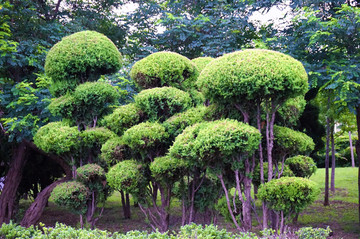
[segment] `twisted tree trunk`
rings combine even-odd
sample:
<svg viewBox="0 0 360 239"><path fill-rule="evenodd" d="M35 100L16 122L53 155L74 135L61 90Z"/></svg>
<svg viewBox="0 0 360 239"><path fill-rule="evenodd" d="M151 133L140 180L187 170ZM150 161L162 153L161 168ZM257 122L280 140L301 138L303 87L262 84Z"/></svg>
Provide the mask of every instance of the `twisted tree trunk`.
<svg viewBox="0 0 360 239"><path fill-rule="evenodd" d="M21 181L23 170L27 160L26 157L27 147L25 141L23 141L14 148L13 153L12 162L4 183L4 186L0 196L0 225L3 223L9 223L13 216L17 190Z"/></svg>

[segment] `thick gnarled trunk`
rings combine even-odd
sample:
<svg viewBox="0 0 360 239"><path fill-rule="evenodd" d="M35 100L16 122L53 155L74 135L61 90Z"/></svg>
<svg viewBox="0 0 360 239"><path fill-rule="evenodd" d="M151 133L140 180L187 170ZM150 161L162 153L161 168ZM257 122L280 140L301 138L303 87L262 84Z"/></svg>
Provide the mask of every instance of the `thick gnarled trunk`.
<svg viewBox="0 0 360 239"><path fill-rule="evenodd" d="M23 169L26 163L26 157L27 147L25 142L22 142L14 148L13 152L13 156L12 163L9 170L5 180L4 186L2 192L0 196L0 225L3 223L9 223L13 216L17 190L19 186L22 177Z"/></svg>

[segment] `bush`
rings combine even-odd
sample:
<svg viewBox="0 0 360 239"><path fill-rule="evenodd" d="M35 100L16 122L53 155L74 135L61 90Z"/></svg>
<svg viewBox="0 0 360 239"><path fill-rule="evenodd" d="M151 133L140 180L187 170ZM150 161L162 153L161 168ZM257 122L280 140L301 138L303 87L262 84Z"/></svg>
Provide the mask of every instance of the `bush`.
<svg viewBox="0 0 360 239"><path fill-rule="evenodd" d="M150 165L150 170L153 178L157 181L159 181L164 184L171 184L171 185L184 176L186 171L188 167L187 163L183 160L175 158L173 158L169 156L162 156L164 157L159 157L155 158L153 162Z"/></svg>
<svg viewBox="0 0 360 239"><path fill-rule="evenodd" d="M133 103L132 104L124 105L117 108L113 111L113 113L106 116L100 121L100 125L104 126L106 127L120 136L124 133L124 131L140 122L140 120L142 117L143 112Z"/></svg>
<svg viewBox="0 0 360 239"><path fill-rule="evenodd" d="M331 231L329 227L325 228L327 229L319 228L303 227L305 228L300 228L296 233L299 237L299 239L326 239L330 235Z"/></svg>
<svg viewBox="0 0 360 239"><path fill-rule="evenodd" d="M49 109L52 114L57 116L61 116L66 119L74 120L75 118L79 122L85 123L87 126L94 127L94 124L97 123L97 119L99 119L110 112L110 106L117 104L119 96L119 94L116 88L107 83L103 82L87 82L76 87L75 91L73 93L69 93L53 100L49 106Z"/></svg>
<svg viewBox="0 0 360 239"><path fill-rule="evenodd" d="M105 161L110 165L117 161L120 161L126 158L127 154L127 149L122 140L120 137L115 137L108 140L102 145L101 150L101 158Z"/></svg>
<svg viewBox="0 0 360 239"><path fill-rule="evenodd" d="M230 102L241 104L247 100L264 99L264 98L281 101L288 98L293 98L300 95L304 95L308 88L307 74L302 64L290 56L274 51L258 49L248 49L227 54L213 60L205 67L198 78L197 83L207 99L209 99L213 102L227 104Z"/></svg>
<svg viewBox="0 0 360 239"><path fill-rule="evenodd" d="M55 203L61 206L65 206L66 207L74 213L82 215L86 213L87 207L87 201L89 197L89 193L88 189L85 185L80 182L72 181L73 182L68 182L62 183L56 186L54 190L52 191L51 196Z"/></svg>
<svg viewBox="0 0 360 239"><path fill-rule="evenodd" d="M151 121L163 121L175 114L184 111L192 106L192 101L189 94L181 90L171 87L162 87L160 88L154 88L141 91L138 95L135 96L135 103L145 114L147 118Z"/></svg>
<svg viewBox="0 0 360 239"><path fill-rule="evenodd" d="M317 169L316 164L311 157L300 155L286 159L285 164L289 166L291 170L295 175L297 177L301 177L308 178L312 177L310 176L315 173Z"/></svg>
<svg viewBox="0 0 360 239"><path fill-rule="evenodd" d="M170 136L175 139L175 137L179 135L185 128L194 124L197 123L204 121L204 117L207 109L205 106L199 106L195 108L191 108L186 111L176 114L165 121L163 124L165 127Z"/></svg>
<svg viewBox="0 0 360 239"><path fill-rule="evenodd" d="M208 64L214 59L210 57L199 57L191 60L196 66L199 72L200 74L201 72L206 66Z"/></svg>
<svg viewBox="0 0 360 239"><path fill-rule="evenodd" d="M121 190L128 193L136 195L142 190L140 185L146 187L147 185L143 185L145 180L143 171L144 169L143 165L139 163L134 160L125 160L121 162L110 168L109 172L105 175L108 183L110 187L116 190L121 191Z"/></svg>
<svg viewBox="0 0 360 239"><path fill-rule="evenodd" d="M194 85L199 73L195 65L187 58L176 53L170 52L158 52L150 55L139 61L135 63L131 70L130 75L132 79L136 82L139 87L143 89L147 89L157 87L169 86L177 88L183 90L188 90L195 87Z"/></svg>
<svg viewBox="0 0 360 239"><path fill-rule="evenodd" d="M52 85L52 91L56 97L62 95L68 90L73 90L78 84L99 79L100 75L115 73L119 70L122 64L121 55L112 41L102 34L94 31L83 31L65 37L51 48L47 55L45 63L45 72L47 76L51 77L55 84ZM63 88L64 84L69 87Z"/></svg>
<svg viewBox="0 0 360 239"><path fill-rule="evenodd" d="M283 177L281 178L272 180L260 186L259 191L257 195L259 199L267 203L267 205L269 208L279 212L283 211L286 216L299 213L300 212L313 202L314 202L319 193L319 189L317 188L315 183L309 180L304 178L294 177Z"/></svg>
<svg viewBox="0 0 360 239"><path fill-rule="evenodd" d="M83 166L78 168L77 171L77 179L81 182L85 184L87 184L99 181L100 182L105 181L105 172L103 168L96 164L87 164Z"/></svg>

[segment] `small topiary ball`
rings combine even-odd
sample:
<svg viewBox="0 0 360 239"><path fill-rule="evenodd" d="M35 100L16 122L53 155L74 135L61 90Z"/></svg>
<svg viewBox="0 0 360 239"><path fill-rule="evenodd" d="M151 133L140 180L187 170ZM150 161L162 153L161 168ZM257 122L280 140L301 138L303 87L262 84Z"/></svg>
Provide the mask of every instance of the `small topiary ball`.
<svg viewBox="0 0 360 239"><path fill-rule="evenodd" d="M142 185L146 187L146 182L145 184L146 179L144 178L143 173L144 169L142 165L134 160L126 160L121 162L110 168L109 172L106 175L107 181L112 189L122 191L136 195L135 196L143 191Z"/></svg>
<svg viewBox="0 0 360 239"><path fill-rule="evenodd" d="M151 121L158 121L162 122L175 114L186 110L193 106L192 101L188 93L173 87L161 87L159 88L154 88L141 91L138 95L135 96L135 104L143 111L147 118Z"/></svg>
<svg viewBox="0 0 360 239"><path fill-rule="evenodd" d="M194 88L196 80L199 74L197 69L195 65L187 58L179 54L171 52L158 52L150 55L139 61L135 63L131 70L130 75L131 77L137 84L141 89L147 89L156 87L171 86L182 90L186 90Z"/></svg>
<svg viewBox="0 0 360 239"><path fill-rule="evenodd" d="M78 84L88 81L94 81L104 74L114 73L118 71L122 64L121 55L116 47L111 40L102 34L94 31L82 31L65 37L51 48L47 55L45 63L45 72L47 76L51 77L57 89L53 89L53 93L60 95L64 93L62 88L68 85L73 88ZM60 84L57 82L65 82L70 84Z"/></svg>
<svg viewBox="0 0 360 239"><path fill-rule="evenodd" d="M77 171L77 179L81 182L88 184L93 182L100 181L100 182L105 180L105 173L104 169L100 166L96 164L87 164L83 166L78 168Z"/></svg>
<svg viewBox="0 0 360 239"><path fill-rule="evenodd" d="M250 101L263 98L279 101L305 94L308 89L308 81L307 74L302 63L289 56L279 52L259 49L248 49L227 54L213 60L202 71L197 81L198 86L203 92L206 98L214 102L227 104L232 103L242 104L244 100Z"/></svg>
<svg viewBox="0 0 360 239"><path fill-rule="evenodd" d="M316 172L317 168L316 164L312 158L307 156L301 155L299 155L286 159L285 164L289 166L290 168L294 173L296 177L300 177L309 178Z"/></svg>
<svg viewBox="0 0 360 239"><path fill-rule="evenodd" d="M191 60L196 66L197 67L199 72L201 72L206 66L208 64L213 60L214 60L214 58L208 57L197 57L199 58L195 58Z"/></svg>
<svg viewBox="0 0 360 239"><path fill-rule="evenodd" d="M61 206L64 206L68 208L74 212L74 213L82 215L86 212L87 208L88 192L88 190L86 186L80 182L72 181L73 182L68 182L62 183L56 186L54 190L52 191L51 196L55 203Z"/></svg>

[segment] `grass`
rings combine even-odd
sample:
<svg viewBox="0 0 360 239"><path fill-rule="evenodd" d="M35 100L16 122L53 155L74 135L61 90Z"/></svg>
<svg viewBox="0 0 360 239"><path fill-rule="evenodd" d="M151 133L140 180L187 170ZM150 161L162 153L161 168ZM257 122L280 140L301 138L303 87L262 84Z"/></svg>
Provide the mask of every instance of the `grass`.
<svg viewBox="0 0 360 239"><path fill-rule="evenodd" d="M347 167L345 168L335 168L335 194L330 193L330 200L335 200L347 202L352 203L358 203L358 184L357 180L358 172L358 168ZM318 184L322 192L324 191L325 187L325 169L322 168L317 170L317 171L310 179ZM319 199L323 200L323 194L319 195ZM331 170L329 170L329 177L331 177Z"/></svg>

